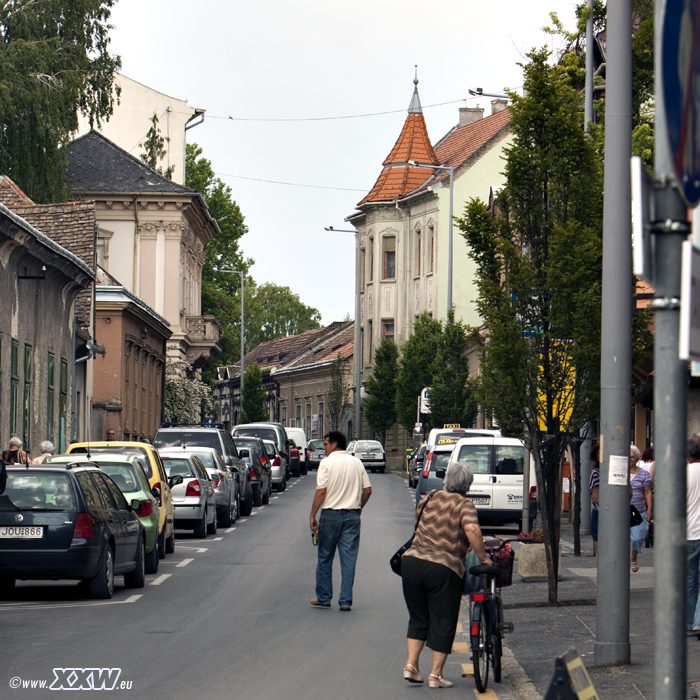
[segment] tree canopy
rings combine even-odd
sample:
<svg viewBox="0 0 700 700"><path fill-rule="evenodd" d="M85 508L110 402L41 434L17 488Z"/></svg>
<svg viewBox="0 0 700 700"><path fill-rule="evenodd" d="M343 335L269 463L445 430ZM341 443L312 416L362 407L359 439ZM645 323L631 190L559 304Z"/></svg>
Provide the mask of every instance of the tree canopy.
<svg viewBox="0 0 700 700"><path fill-rule="evenodd" d="M176 165L167 166L164 170L160 162L166 157L168 152L165 148L165 144L170 142L170 137L163 137L159 127L159 120L156 112L154 112L151 119L151 127L147 133L145 140L138 145L146 151L140 157L142 161L154 169L170 181Z"/></svg>
<svg viewBox="0 0 700 700"><path fill-rule="evenodd" d="M111 115L118 90L113 90L114 73L121 68L120 58L109 53L109 19L115 0L14 0L0 5L0 172L8 175L36 202L65 201L70 195L63 178L64 147L78 128L79 113L88 117L91 125L98 125Z"/></svg>
<svg viewBox="0 0 700 700"><path fill-rule="evenodd" d="M341 429L344 413L349 403L350 393L350 389L346 375L346 361L339 353L330 365L330 384L325 396L325 409L328 415L330 430L337 430Z"/></svg>
<svg viewBox="0 0 700 700"><path fill-rule="evenodd" d="M259 364L253 364L245 368L244 377L244 385L242 395L242 405L241 422L246 423L264 421L268 419L268 414L266 406L267 394L264 388L262 378L262 373Z"/></svg>
<svg viewBox="0 0 700 700"><path fill-rule="evenodd" d="M363 414L371 427L382 436L382 444L385 444L386 432L396 423L396 383L399 369L398 364L399 351L393 340L385 338L377 346L375 350L372 371L366 382L366 389L369 395L363 402Z"/></svg>

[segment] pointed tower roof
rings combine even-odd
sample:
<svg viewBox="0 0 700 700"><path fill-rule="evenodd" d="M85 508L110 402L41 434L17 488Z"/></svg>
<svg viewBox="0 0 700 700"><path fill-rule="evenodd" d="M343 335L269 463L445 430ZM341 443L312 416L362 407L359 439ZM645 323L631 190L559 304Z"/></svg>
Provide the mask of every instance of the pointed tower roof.
<svg viewBox="0 0 700 700"><path fill-rule="evenodd" d="M436 172L429 169L412 167L408 163L414 161L424 164L440 164L429 138L417 87L418 81L417 76L414 80L414 92L408 110L408 114L401 133L392 150L383 163L383 169L373 188L357 206L373 202L391 201L407 195L425 183Z"/></svg>

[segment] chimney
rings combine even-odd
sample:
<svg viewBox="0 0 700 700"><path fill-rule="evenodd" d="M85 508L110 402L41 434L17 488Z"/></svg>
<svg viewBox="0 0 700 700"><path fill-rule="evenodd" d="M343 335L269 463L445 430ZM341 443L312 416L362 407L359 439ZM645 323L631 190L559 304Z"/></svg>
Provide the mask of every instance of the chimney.
<svg viewBox="0 0 700 700"><path fill-rule="evenodd" d="M508 107L508 100L506 99L501 98L497 99L491 100L492 110L491 114L493 115L504 110Z"/></svg>
<svg viewBox="0 0 700 700"><path fill-rule="evenodd" d="M480 107L461 107L459 110L459 126L462 127L473 123L479 120L483 117L484 109Z"/></svg>

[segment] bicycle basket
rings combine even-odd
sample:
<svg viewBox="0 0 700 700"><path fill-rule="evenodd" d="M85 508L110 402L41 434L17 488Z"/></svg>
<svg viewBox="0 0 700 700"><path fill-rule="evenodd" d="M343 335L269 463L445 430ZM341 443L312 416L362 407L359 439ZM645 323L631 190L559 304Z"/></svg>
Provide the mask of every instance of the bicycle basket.
<svg viewBox="0 0 700 700"><path fill-rule="evenodd" d="M495 564L498 568L498 573L496 577L496 585L501 588L512 585L513 568L514 560L514 551L510 550L503 550L495 559Z"/></svg>

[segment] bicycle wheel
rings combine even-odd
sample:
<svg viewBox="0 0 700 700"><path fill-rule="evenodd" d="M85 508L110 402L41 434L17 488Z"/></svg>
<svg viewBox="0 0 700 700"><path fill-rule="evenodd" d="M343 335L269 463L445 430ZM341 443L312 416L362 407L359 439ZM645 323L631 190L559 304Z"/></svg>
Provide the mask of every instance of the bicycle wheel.
<svg viewBox="0 0 700 700"><path fill-rule="evenodd" d="M477 690L481 693L485 693L488 683L489 661L489 641L487 611L485 603L477 602L473 608L470 627L470 636L471 642L474 677Z"/></svg>
<svg viewBox="0 0 700 700"><path fill-rule="evenodd" d="M490 649L491 665L493 669L493 673L494 681L500 683L502 674L501 660L502 654L502 640L501 633L502 611L500 598L494 601L491 609L490 642Z"/></svg>

